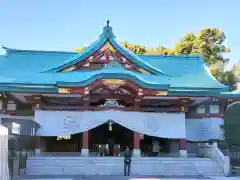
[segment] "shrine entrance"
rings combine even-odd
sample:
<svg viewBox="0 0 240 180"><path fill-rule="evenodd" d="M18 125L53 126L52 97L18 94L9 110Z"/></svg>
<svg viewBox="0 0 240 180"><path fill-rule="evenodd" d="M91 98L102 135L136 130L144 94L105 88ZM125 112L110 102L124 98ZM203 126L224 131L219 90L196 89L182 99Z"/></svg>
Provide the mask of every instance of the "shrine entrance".
<svg viewBox="0 0 240 180"><path fill-rule="evenodd" d="M89 150L91 155L94 156L121 156L126 146L128 146L131 150L133 147L133 131L130 130L112 121L108 121L108 122L101 125L89 131Z"/></svg>
<svg viewBox="0 0 240 180"><path fill-rule="evenodd" d="M154 137L146 135L142 135L140 142L140 147L142 155L143 156L161 156L168 155L170 151L170 143L169 139L165 138Z"/></svg>
<svg viewBox="0 0 240 180"><path fill-rule="evenodd" d="M76 134L69 135L63 136L59 136L47 137L43 138L45 139L46 147L46 152L55 153L55 154L58 153L66 152L67 153L75 152L79 152L81 151L82 143L81 138L82 140L82 133L78 133Z"/></svg>

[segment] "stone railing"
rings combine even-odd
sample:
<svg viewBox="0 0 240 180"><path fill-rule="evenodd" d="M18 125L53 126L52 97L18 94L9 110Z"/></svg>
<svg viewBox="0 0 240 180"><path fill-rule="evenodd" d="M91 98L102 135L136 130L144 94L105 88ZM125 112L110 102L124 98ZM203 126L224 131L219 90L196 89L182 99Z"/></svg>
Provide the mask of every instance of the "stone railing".
<svg viewBox="0 0 240 180"><path fill-rule="evenodd" d="M0 125L0 174L1 180L8 180L9 178L8 161L8 132L7 128L4 127Z"/></svg>
<svg viewBox="0 0 240 180"><path fill-rule="evenodd" d="M218 143L213 143L212 148L212 158L219 164L223 171L225 176L229 176L230 172L230 160L229 156L225 156L218 147L217 144Z"/></svg>

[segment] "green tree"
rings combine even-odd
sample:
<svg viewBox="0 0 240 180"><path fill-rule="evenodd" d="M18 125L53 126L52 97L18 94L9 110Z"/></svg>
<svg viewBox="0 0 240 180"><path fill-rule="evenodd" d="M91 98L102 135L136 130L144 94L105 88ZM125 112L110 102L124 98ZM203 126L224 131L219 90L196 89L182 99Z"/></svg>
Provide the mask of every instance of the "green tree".
<svg viewBox="0 0 240 180"><path fill-rule="evenodd" d="M218 80L219 81L223 84L228 86L232 89L230 90L235 90L236 88L236 77L233 71L229 70L231 71L228 71L218 72L215 76Z"/></svg>
<svg viewBox="0 0 240 180"><path fill-rule="evenodd" d="M80 47L82 48L78 48L73 51L77 52L81 52L86 48L84 47Z"/></svg>
<svg viewBox="0 0 240 180"><path fill-rule="evenodd" d="M120 44L124 46L131 51L136 54L145 54L147 51L145 47L145 46L134 44L129 43L126 41L124 42L120 42Z"/></svg>
<svg viewBox="0 0 240 180"><path fill-rule="evenodd" d="M184 38L182 39L176 44L175 49L175 54L178 55L194 55L201 54L206 63L208 64L210 68L213 75L222 83L229 86L233 89L235 88L236 80L235 74L234 74L233 70L227 71L225 71L225 67L228 62L228 59L224 57L224 53L226 53L231 52L229 48L225 47L224 42L226 38L225 33L216 28L204 28L206 29L202 29L196 36L194 33L190 33L184 36Z"/></svg>
<svg viewBox="0 0 240 180"><path fill-rule="evenodd" d="M239 132L240 124L239 118L240 116L240 102L236 102L228 106L225 112L224 117L224 123L223 127L225 139L228 145L231 146L240 146L240 130Z"/></svg>
<svg viewBox="0 0 240 180"><path fill-rule="evenodd" d="M193 47L196 45L196 37L194 33L188 33L190 34L186 34L183 39L181 39L175 46L175 50L174 48L175 54L176 55L191 55L195 52L193 50L197 47ZM195 53L197 53L196 51Z"/></svg>
<svg viewBox="0 0 240 180"><path fill-rule="evenodd" d="M224 41L226 37L225 37L224 33L220 32L215 29L211 30L214 32L212 33L208 31L210 29L206 29L206 30L201 31L198 38L200 40L196 42L198 43L195 47L194 52L198 52L202 53L203 57L208 63L210 65L214 64L217 62L223 62L225 65L228 61L229 60L222 55L225 53L230 52L230 49L225 47L223 44ZM213 37L210 36L212 35Z"/></svg>
<svg viewBox="0 0 240 180"><path fill-rule="evenodd" d="M204 29L203 29L196 35L192 33L185 35L183 39L182 39L176 44L175 49L175 54L178 55L191 55L202 54L203 57L206 62L210 65L212 65L218 62L223 62L224 64L228 62L228 59L223 56L224 53L230 52L230 49L228 48L223 44L226 38L225 33L216 28L206 28Z"/></svg>
<svg viewBox="0 0 240 180"><path fill-rule="evenodd" d="M210 66L211 73L215 76L217 80L221 82L221 83L230 87L232 91L236 89L236 85L237 77L235 73L234 69L229 70L225 70L225 66L223 62L218 61L218 62Z"/></svg>
<svg viewBox="0 0 240 180"><path fill-rule="evenodd" d="M240 77L240 61L238 61L238 62L233 68L233 69L235 76Z"/></svg>
<svg viewBox="0 0 240 180"><path fill-rule="evenodd" d="M165 47L161 45L159 45L155 48L147 49L147 50L146 54L152 54L167 55L174 55L174 51L171 49Z"/></svg>

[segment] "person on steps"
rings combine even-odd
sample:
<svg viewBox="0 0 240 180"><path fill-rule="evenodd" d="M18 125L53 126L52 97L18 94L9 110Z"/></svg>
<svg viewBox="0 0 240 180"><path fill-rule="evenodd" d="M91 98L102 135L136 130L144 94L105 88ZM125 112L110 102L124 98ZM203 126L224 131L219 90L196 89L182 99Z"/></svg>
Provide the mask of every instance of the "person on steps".
<svg viewBox="0 0 240 180"><path fill-rule="evenodd" d="M131 164L131 152L129 148L127 147L126 146L124 153L124 176L130 176Z"/></svg>

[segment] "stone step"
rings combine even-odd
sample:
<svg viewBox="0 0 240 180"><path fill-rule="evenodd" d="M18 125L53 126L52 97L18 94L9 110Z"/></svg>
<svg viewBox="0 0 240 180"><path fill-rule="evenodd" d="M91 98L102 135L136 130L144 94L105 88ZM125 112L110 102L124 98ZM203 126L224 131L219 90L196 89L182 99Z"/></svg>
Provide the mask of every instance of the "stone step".
<svg viewBox="0 0 240 180"><path fill-rule="evenodd" d="M96 176L68 176L70 175L62 176L54 176L56 175L48 176L42 176L36 175L38 176L30 175L24 175L24 176L13 179L16 180L81 180L88 179L95 180L99 179L110 180L127 180L131 179L136 180L161 180L180 179L184 179L187 177L185 176L161 176L155 175L150 176L148 175L146 176L142 175L136 176L124 177L123 175L115 176L117 175L110 176L112 175L100 176L102 177ZM188 176L187 179L192 180L203 179L201 180L206 180L209 178L205 178L200 176Z"/></svg>
<svg viewBox="0 0 240 180"><path fill-rule="evenodd" d="M29 157L27 161L27 166L26 171L28 175L123 175L123 157L51 157L37 156L35 157ZM223 176L223 173L220 167L214 162L210 159L200 158L163 158L159 157L155 158L149 157L133 157L131 165L131 173L134 175L162 175L166 176L170 175L181 176L197 176L205 174L209 176Z"/></svg>

